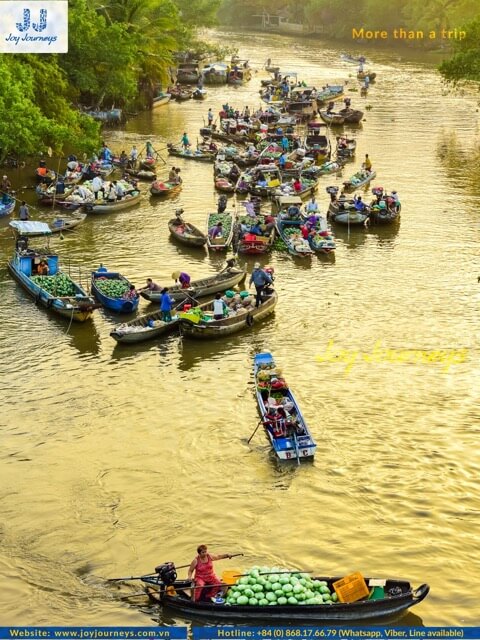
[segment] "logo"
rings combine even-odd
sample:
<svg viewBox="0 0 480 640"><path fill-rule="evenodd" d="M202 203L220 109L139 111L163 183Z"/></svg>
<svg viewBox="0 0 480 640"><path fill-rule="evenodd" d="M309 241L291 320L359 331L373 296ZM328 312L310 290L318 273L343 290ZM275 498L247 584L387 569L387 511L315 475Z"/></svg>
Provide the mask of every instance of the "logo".
<svg viewBox="0 0 480 640"><path fill-rule="evenodd" d="M0 21L0 53L66 53L68 49L68 0L4 0L2 4L2 17Z"/></svg>

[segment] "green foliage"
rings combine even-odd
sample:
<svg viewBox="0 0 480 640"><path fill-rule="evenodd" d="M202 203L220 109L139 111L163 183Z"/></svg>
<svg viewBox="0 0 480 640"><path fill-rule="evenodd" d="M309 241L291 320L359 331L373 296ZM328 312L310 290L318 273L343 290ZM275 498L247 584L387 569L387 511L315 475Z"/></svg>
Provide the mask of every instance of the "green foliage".
<svg viewBox="0 0 480 640"><path fill-rule="evenodd" d="M465 39L457 41L454 48L454 54L452 58L442 63L439 68L440 72L447 81L455 84L463 80L480 82L480 17L461 28L467 33Z"/></svg>

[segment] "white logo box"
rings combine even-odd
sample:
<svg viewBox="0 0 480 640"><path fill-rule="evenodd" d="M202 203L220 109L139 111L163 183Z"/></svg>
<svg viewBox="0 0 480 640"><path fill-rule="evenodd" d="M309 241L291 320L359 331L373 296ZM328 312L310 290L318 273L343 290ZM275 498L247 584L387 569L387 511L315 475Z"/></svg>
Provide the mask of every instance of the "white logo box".
<svg viewBox="0 0 480 640"><path fill-rule="evenodd" d="M0 5L0 53L68 53L68 0L1 0Z"/></svg>

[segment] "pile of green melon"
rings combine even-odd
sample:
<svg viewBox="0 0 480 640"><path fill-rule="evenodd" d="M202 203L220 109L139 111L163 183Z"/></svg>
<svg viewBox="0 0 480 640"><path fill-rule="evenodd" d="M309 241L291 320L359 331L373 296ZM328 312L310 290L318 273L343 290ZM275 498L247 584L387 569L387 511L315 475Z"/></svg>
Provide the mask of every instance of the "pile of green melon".
<svg viewBox="0 0 480 640"><path fill-rule="evenodd" d="M95 284L98 290L103 294L108 297L113 298L121 298L129 289L128 283L124 280L109 278L102 279L102 278L95 279Z"/></svg>
<svg viewBox="0 0 480 640"><path fill-rule="evenodd" d="M58 273L52 276L48 275L35 275L31 277L32 281L52 296L67 297L72 296L76 294L75 286L71 279L66 274Z"/></svg>
<svg viewBox="0 0 480 640"><path fill-rule="evenodd" d="M287 572L283 569L263 567L253 567L231 587L227 593L226 603L230 605L245 605L256 606L279 605L315 605L332 604L337 602L337 593L331 592L326 581L312 579L307 573L293 572Z"/></svg>

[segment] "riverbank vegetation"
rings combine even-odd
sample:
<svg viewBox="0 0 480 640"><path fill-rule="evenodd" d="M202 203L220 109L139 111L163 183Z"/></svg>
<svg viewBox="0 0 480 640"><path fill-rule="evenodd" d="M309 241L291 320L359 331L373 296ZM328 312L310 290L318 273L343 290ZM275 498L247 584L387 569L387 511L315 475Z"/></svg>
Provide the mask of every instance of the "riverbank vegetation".
<svg viewBox="0 0 480 640"><path fill-rule="evenodd" d="M215 23L220 0L111 0L107 3L96 0L69 0L69 50L67 54L9 55L0 56L0 120L9 124L0 131L0 163L8 156L20 157L45 151L50 147L56 154L69 147L88 154L99 145L100 126L82 112L85 108L96 109L122 108L125 112L134 112L149 105L160 86L170 83L175 65L174 52L206 46L197 41L194 30L199 26L210 26Z"/></svg>
<svg viewBox="0 0 480 640"><path fill-rule="evenodd" d="M408 43L421 46L445 44L445 39L441 37L442 30L458 29L466 22L479 15L478 0L392 0L386 4L383 0L359 0L353 3L349 0L307 0L301 4L294 0L281 0L273 6L269 0L223 0L219 12L220 21L226 24L260 27L262 23L262 15L280 15L292 22L301 23L333 39L352 41L352 29L383 30L390 33L399 28L416 32L422 31L426 34L434 30L438 34L433 43L426 38L422 41L416 39Z"/></svg>

